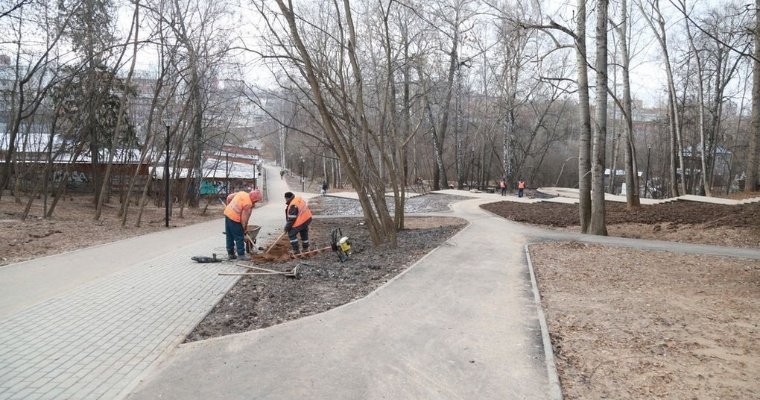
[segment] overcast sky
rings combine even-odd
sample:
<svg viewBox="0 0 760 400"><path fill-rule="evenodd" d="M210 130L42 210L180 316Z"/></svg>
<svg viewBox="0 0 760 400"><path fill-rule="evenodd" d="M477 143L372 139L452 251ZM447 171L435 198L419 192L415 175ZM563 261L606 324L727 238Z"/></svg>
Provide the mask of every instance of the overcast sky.
<svg viewBox="0 0 760 400"><path fill-rule="evenodd" d="M631 50L634 54L631 72L631 84L634 97L644 101L645 106L652 107L665 102L666 75L660 48L649 27L638 15L638 10L634 10L632 22L633 26L633 41ZM543 16L550 16L558 22L566 22L572 29L572 18L575 12L576 0L539 0ZM682 46L684 25L683 18L667 0L661 0L660 3L667 20L667 31L670 47ZM259 19L255 11L240 7L235 13L237 20L232 23L241 27L240 35L250 47L256 45L256 36L255 27ZM689 0L689 4L694 6L698 15L700 10L724 4L726 0ZM155 70L154 55L147 53L138 58L138 68L145 70ZM268 72L260 67L256 68L251 66L246 79L254 81L263 77L269 76ZM594 1L589 1L588 35L592 36L594 32ZM131 16L131 9L122 9L119 19L128 25ZM744 80L735 79L733 87L729 90L738 93L744 86ZM245 60L254 65L258 64L253 55L246 55ZM587 44L592 55L594 50L594 41L590 36ZM610 13L614 13L619 2L611 2ZM242 0L243 7L249 7L247 0ZM635 0L629 0L629 7L634 7ZM610 47L614 38L610 37ZM617 15L612 16L616 21ZM589 79L594 79L592 74Z"/></svg>

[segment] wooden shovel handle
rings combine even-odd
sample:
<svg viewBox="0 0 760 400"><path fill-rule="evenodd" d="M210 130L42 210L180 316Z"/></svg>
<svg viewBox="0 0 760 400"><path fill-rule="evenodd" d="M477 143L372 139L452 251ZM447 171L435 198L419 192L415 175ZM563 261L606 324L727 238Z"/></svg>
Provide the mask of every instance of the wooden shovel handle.
<svg viewBox="0 0 760 400"><path fill-rule="evenodd" d="M286 233L287 232L283 232L270 246L265 252L264 254L268 254L271 250L276 244L276 243L280 241L280 240Z"/></svg>

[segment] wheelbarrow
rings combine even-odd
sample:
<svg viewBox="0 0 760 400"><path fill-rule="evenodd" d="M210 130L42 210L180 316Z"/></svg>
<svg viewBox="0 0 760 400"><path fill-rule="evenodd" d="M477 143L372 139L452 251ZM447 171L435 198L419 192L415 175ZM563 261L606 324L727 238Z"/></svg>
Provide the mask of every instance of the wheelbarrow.
<svg viewBox="0 0 760 400"><path fill-rule="evenodd" d="M249 225L246 234L244 235L245 249L247 254L255 254L256 250L255 244L256 242L256 238L259 233L261 229L261 226L255 225Z"/></svg>

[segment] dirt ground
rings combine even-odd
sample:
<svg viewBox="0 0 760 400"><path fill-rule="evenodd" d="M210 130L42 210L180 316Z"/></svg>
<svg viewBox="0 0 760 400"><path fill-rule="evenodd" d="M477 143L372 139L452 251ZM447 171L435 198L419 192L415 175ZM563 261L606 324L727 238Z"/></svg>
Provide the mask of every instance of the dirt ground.
<svg viewBox="0 0 760 400"><path fill-rule="evenodd" d="M568 399L605 398L760 398L760 387L755 383L760 373L760 329L757 313L760 306L760 262L728 257L709 257L572 243L531 244L530 255L536 270L564 395ZM359 218L317 218L311 227L315 248L328 245L332 231L339 227L354 245L350 261L339 263L337 255L329 250L301 261L283 257L287 242L272 250L273 256L256 264L285 272L300 264L301 279L262 275L242 278L186 340L191 341L260 328L331 309L373 291L461 229L461 219L407 217L407 230L399 233L399 248L373 247ZM53 220L41 219L42 207L38 202L26 222L17 221L23 207L5 195L0 202L0 265L164 229L162 208L150 207L143 218L143 227L134 228L134 213L123 229L116 215L118 205L108 205L101 221L93 221L94 209L89 198L74 198L61 202ZM722 206L680 201L658 206L646 206L629 214L620 203L609 203L607 219L610 235L745 247L760 247L760 205ZM502 202L484 206L493 213L524 223L577 231L577 206L550 203L528 204ZM309 203L318 214L361 217L357 201L328 197L318 197ZM460 197L430 194L407 201L407 213L441 211ZM190 208L181 219L176 209L170 225L179 226L219 217L222 207L212 204L206 216Z"/></svg>
<svg viewBox="0 0 760 400"><path fill-rule="evenodd" d="M760 318L760 261L734 258L645 251L572 242L532 245L529 250L536 272L564 397L570 399L630 398L635 399L760 399L760 387L757 382L760 372Z"/></svg>
<svg viewBox="0 0 760 400"><path fill-rule="evenodd" d="M140 227L134 227L137 220L137 207L133 205L128 213L129 217L124 227L121 226L121 218L117 215L120 207L118 201L104 206L100 220L94 221L95 207L91 196L67 196L57 204L52 219L43 219L44 204L41 199L34 202L28 217L24 222L20 220L26 204L16 203L13 198L6 193L0 200L0 266L44 256L51 255L144 234L165 229L165 211L163 207L156 207L151 204L146 206ZM179 227L218 218L221 212L221 205L212 205L204 215L202 209L185 208L182 218L179 214L179 208L174 208L169 223L170 227Z"/></svg>
<svg viewBox="0 0 760 400"><path fill-rule="evenodd" d="M760 399L757 378L760 374L760 321L757 317L760 306L760 261L735 258L646 251L573 242L535 244L530 247L564 396L568 399L635 398L702 399ZM629 213L621 203L606 203L608 232L615 236L753 248L760 248L760 204L726 206L679 201L660 205L646 206ZM511 220L578 232L578 206L553 203L529 204L502 202L485 205L486 209Z"/></svg>
<svg viewBox="0 0 760 400"><path fill-rule="evenodd" d="M612 236L728 246L756 248L760 247L760 202L741 205L720 205L687 201L677 201L658 205L643 205L637 210L626 210L625 203L611 202L605 203L608 234ZM543 202L532 204L504 201L484 205L483 208L503 217L514 221L563 229L579 232L579 214L577 205Z"/></svg>

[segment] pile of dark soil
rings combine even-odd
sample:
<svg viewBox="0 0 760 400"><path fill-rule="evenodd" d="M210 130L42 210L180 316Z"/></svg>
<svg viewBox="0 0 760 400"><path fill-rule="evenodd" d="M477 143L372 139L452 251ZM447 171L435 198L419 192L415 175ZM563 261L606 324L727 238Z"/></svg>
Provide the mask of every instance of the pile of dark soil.
<svg viewBox="0 0 760 400"><path fill-rule="evenodd" d="M270 250L269 254L256 256L253 261L255 266L281 271L288 271L299 265L300 279L276 275L245 276L235 285L185 340L189 342L262 328L325 311L365 296L403 271L422 256L437 247L465 226L465 221L457 218L406 217L407 226L411 228L399 232L398 247L373 246L368 232L360 218L320 218L313 221L309 231L313 248L328 247L332 231L339 228L344 236L348 236L352 245L352 253L348 261L340 263L337 254L328 250L304 259L293 259L287 255L289 247L286 237Z"/></svg>
<svg viewBox="0 0 760 400"><path fill-rule="evenodd" d="M704 224L708 227L757 228L760 223L760 203L755 203L739 205L721 205L680 200L668 203L653 205L643 205L637 209L627 210L625 203L613 202L605 202L607 225L630 223L653 224L669 223L678 225L685 224L699 225ZM530 204L505 201L496 203L484 204L483 208L502 217L518 222L557 227L579 226L579 218L578 205L543 202Z"/></svg>

